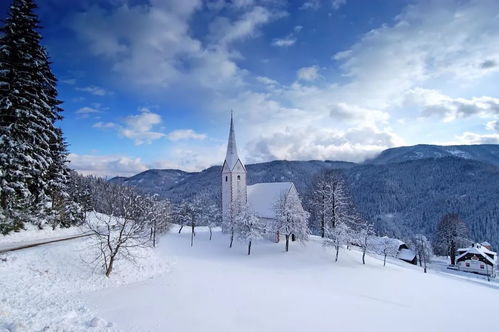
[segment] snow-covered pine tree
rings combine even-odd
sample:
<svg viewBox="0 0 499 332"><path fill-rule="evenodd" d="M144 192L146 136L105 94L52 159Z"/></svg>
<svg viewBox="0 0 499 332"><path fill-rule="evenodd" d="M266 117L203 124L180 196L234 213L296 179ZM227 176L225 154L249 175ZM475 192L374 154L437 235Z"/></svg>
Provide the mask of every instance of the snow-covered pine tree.
<svg viewBox="0 0 499 332"><path fill-rule="evenodd" d="M41 45L41 36L38 32L40 23L34 12L36 6L32 0L13 0L8 16L1 30L0 45L0 152L0 182L1 186L0 199L0 231L5 234L11 230L22 228L24 220L29 220L41 227L45 219L44 212L51 213L52 207L49 188L60 180L62 185L65 178L51 172L60 172L60 167L54 165L54 158L63 160L61 164L65 166L65 155L58 154L65 149L61 131L56 129L55 122L61 118L59 106L60 102L57 98L56 80L50 69L50 65L46 51Z"/></svg>
<svg viewBox="0 0 499 332"><path fill-rule="evenodd" d="M276 203L275 209L276 217L275 225L272 227L274 231L285 236L285 250L289 252L289 240L292 235L297 239L302 240L306 240L308 237L308 223L309 213L303 210L299 197L296 195L291 195L285 196L283 195Z"/></svg>

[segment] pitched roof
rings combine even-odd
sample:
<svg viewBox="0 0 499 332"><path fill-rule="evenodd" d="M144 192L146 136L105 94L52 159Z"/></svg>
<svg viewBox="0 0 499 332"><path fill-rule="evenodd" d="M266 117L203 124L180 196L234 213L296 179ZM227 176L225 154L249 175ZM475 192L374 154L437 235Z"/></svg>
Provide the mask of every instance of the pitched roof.
<svg viewBox="0 0 499 332"><path fill-rule="evenodd" d="M226 155L225 161L231 171L234 168L236 164L239 159L238 155L237 150L235 135L233 123L233 116L231 111L231 118L229 136Z"/></svg>
<svg viewBox="0 0 499 332"><path fill-rule="evenodd" d="M255 212L257 216L264 218L275 218L275 205L280 200L283 195L287 195L294 186L293 182L277 182L273 183L260 183L248 186L247 187L247 198L250 208Z"/></svg>
<svg viewBox="0 0 499 332"><path fill-rule="evenodd" d="M478 247L474 246L475 247L466 248L466 250L462 254L457 257L457 261L458 260L469 254L479 255L487 259L492 265L496 264L495 260L493 259L488 255L486 254L492 254L495 258L496 253L489 250L482 246Z"/></svg>

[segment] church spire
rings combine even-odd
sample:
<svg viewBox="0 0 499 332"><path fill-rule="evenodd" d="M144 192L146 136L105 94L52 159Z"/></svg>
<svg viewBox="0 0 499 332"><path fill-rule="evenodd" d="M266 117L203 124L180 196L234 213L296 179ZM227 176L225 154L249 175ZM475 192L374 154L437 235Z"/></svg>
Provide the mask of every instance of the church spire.
<svg viewBox="0 0 499 332"><path fill-rule="evenodd" d="M233 121L233 112L231 109L231 118L229 136L227 148L227 151L225 160L230 170L231 169L232 170L239 159L238 155L237 150L235 135Z"/></svg>

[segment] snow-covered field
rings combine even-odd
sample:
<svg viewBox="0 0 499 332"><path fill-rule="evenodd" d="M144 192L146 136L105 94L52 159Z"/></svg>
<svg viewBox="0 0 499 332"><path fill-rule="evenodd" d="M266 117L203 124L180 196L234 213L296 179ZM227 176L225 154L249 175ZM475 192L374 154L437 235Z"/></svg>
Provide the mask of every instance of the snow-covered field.
<svg viewBox="0 0 499 332"><path fill-rule="evenodd" d="M354 250L340 252L340 262L332 262L332 253L323 248L319 239L315 238L303 245L292 243L288 253L284 252L284 245L263 241L254 243L251 256L247 256L245 244L236 244L233 249L228 249L228 237L216 231L212 241L208 241L208 234L200 229L191 248L188 230L179 235L174 228L171 233L163 236L156 250L143 251L144 258L139 268L123 261L108 280L82 261L80 256L88 254L87 241L82 239L33 248L2 255L6 262L0 262L0 328L16 327L19 331L47 330L142 331L399 331L468 331L476 327L477 317L495 317L499 300L499 289L496 283L480 283L448 275L438 271L425 274L419 268L396 261L390 261L385 268L377 257L368 257L366 266L362 265L360 253ZM499 320L489 319L484 326L488 331L499 331Z"/></svg>

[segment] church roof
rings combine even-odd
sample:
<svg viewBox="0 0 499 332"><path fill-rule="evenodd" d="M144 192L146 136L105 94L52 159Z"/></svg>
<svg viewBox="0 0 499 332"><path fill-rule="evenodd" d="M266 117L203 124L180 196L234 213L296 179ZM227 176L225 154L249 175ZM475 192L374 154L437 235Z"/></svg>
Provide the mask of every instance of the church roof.
<svg viewBox="0 0 499 332"><path fill-rule="evenodd" d="M247 198L250 208L254 211L257 216L264 218L275 218L275 205L280 200L283 195L287 195L294 186L293 182L276 182L274 183L260 183L247 186Z"/></svg>
<svg viewBox="0 0 499 332"><path fill-rule="evenodd" d="M234 168L237 163L239 159L238 155L237 150L235 135L233 123L233 118L232 113L231 111L231 116L230 129L228 142L226 156L225 161L231 171Z"/></svg>

